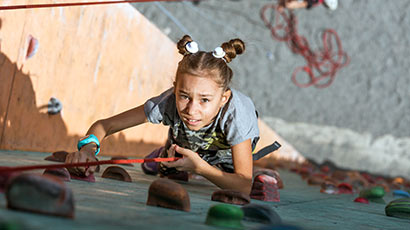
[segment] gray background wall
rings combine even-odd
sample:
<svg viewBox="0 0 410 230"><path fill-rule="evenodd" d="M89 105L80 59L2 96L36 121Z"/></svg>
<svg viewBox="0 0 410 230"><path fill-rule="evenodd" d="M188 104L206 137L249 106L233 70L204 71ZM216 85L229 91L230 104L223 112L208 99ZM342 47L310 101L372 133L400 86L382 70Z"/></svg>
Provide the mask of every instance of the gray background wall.
<svg viewBox="0 0 410 230"><path fill-rule="evenodd" d="M155 24L176 43L186 32L199 42L202 50L211 50L232 38L239 37L247 43L247 51L229 64L235 71L233 87L242 91L253 99L262 119L292 144L304 155L319 162L329 158L340 166L391 175L401 175L410 178L410 73L410 0L339 0L339 8L333 12L320 5L310 10L301 9L295 11L298 21L297 28L300 34L307 38L313 50L321 48L320 32L327 28L334 29L339 34L343 48L350 58L350 64L338 72L332 86L322 89L313 87L299 88L291 82L291 75L294 69L305 64L304 58L292 53L285 43L274 40L260 18L260 10L265 5L276 1L232 0L208 0L195 5L190 2L172 2L138 3L132 5Z"/></svg>

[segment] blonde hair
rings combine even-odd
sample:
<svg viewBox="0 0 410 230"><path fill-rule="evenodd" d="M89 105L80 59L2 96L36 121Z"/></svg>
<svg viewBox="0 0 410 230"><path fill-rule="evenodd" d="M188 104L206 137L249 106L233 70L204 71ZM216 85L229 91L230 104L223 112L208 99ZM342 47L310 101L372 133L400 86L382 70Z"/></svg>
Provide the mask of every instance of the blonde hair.
<svg viewBox="0 0 410 230"><path fill-rule="evenodd" d="M184 35L177 44L177 47L180 54L184 55L183 59L178 63L178 67L176 75L176 81L181 74L187 73L192 75L201 76L213 77L216 82L225 90L227 90L231 81L233 76L233 72L227 64L233 60L237 55L244 53L245 49L245 44L242 40L238 39L233 39L227 42L224 42L221 46L225 53L225 56L222 58L217 58L213 56L211 52L200 51L195 53L189 53L186 47L187 43L192 42L192 38L188 35Z"/></svg>

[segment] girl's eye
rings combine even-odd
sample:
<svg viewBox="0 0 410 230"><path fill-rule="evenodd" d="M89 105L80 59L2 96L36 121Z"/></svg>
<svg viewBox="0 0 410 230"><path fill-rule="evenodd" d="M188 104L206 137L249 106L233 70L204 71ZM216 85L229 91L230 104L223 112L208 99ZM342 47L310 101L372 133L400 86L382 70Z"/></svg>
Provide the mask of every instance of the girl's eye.
<svg viewBox="0 0 410 230"><path fill-rule="evenodd" d="M209 102L209 99L205 98L204 98L200 100L204 103Z"/></svg>
<svg viewBox="0 0 410 230"><path fill-rule="evenodd" d="M188 96L184 95L180 95L180 98L186 100L189 98Z"/></svg>

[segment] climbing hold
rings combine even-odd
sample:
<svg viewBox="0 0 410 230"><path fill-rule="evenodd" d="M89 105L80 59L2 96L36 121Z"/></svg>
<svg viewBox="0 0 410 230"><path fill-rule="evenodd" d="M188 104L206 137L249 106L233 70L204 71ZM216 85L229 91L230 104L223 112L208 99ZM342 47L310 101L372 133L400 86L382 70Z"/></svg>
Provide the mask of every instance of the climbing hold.
<svg viewBox="0 0 410 230"><path fill-rule="evenodd" d="M242 210L238 207L232 205L226 204L219 204L213 206L208 210L207 217L205 222L208 226L209 225L220 227L233 228L242 228L242 224L241 221L243 218L244 214Z"/></svg>
<svg viewBox="0 0 410 230"><path fill-rule="evenodd" d="M373 176L367 173L363 172L361 173L362 177L363 177L369 182L367 183L374 184L376 182Z"/></svg>
<svg viewBox="0 0 410 230"><path fill-rule="evenodd" d="M62 105L61 101L56 98L52 97L51 97L49 101L47 106L48 108L48 114L54 115L60 113L62 109Z"/></svg>
<svg viewBox="0 0 410 230"><path fill-rule="evenodd" d="M338 189L336 185L333 181L329 180L327 180L323 183L322 183L320 192L322 193L331 194L336 194L338 193Z"/></svg>
<svg viewBox="0 0 410 230"><path fill-rule="evenodd" d="M369 201L365 198L361 197L357 197L354 201L355 202L369 204Z"/></svg>
<svg viewBox="0 0 410 230"><path fill-rule="evenodd" d="M391 201L385 208L385 212L387 216L395 217L399 218L410 219L410 198L402 198Z"/></svg>
<svg viewBox="0 0 410 230"><path fill-rule="evenodd" d="M20 175L11 180L6 190L7 207L11 209L26 211L44 214L73 218L74 216L74 201L71 189L65 186L62 181L53 177L43 175L31 174L20 174Z"/></svg>
<svg viewBox="0 0 410 230"><path fill-rule="evenodd" d="M341 183L337 186L338 190L338 193L341 194L353 194L353 187L348 183Z"/></svg>
<svg viewBox="0 0 410 230"><path fill-rule="evenodd" d="M362 197L366 198L370 200L371 199L378 198L382 198L385 194L385 189L384 191L383 187L377 186L369 189L365 189L360 192L359 196Z"/></svg>
<svg viewBox="0 0 410 230"><path fill-rule="evenodd" d="M0 219L0 229L3 230L17 230L30 229L25 223L20 220L1 219Z"/></svg>
<svg viewBox="0 0 410 230"><path fill-rule="evenodd" d="M277 225L265 225L261 227L256 229L257 230L301 230L303 229L297 226L285 224L279 224Z"/></svg>
<svg viewBox="0 0 410 230"><path fill-rule="evenodd" d="M382 198L369 198L367 199L371 202L382 204L385 204L386 203L384 199Z"/></svg>
<svg viewBox="0 0 410 230"><path fill-rule="evenodd" d="M225 203L240 205L242 205L250 203L250 199L249 195L243 193L238 191L226 189L222 189L224 190L218 190L214 192L213 192L211 200L213 201L217 201Z"/></svg>
<svg viewBox="0 0 410 230"><path fill-rule="evenodd" d="M64 181L70 181L71 179L71 178L70 174L66 168L55 168L51 169L46 169L43 173L43 175L48 175L55 176Z"/></svg>
<svg viewBox="0 0 410 230"><path fill-rule="evenodd" d="M79 176L81 175L76 175L70 172L71 179L76 180L78 180L88 182L94 183L96 181L95 178L94 174L92 173L87 176L83 175Z"/></svg>
<svg viewBox="0 0 410 230"><path fill-rule="evenodd" d="M310 185L320 185L325 182L325 179L327 179L320 174L314 174L310 176L309 176L307 180L307 183Z"/></svg>
<svg viewBox="0 0 410 230"><path fill-rule="evenodd" d="M355 171L351 172L348 172L348 179L347 181L357 190L361 190L365 188L369 187L369 183L359 172Z"/></svg>
<svg viewBox="0 0 410 230"><path fill-rule="evenodd" d="M190 211L190 201L189 196L187 192L183 187L183 186L169 179L162 178L156 180L150 185L149 190L147 201L147 205L153 206L157 206L172 209L180 210L188 212Z"/></svg>
<svg viewBox="0 0 410 230"><path fill-rule="evenodd" d="M254 178L259 175L265 174L275 178L277 181L278 188L281 189L284 187L282 179L280 178L280 174L276 170L266 169L258 169L254 171Z"/></svg>
<svg viewBox="0 0 410 230"><path fill-rule="evenodd" d="M179 171L178 173L172 173L165 176L169 179L175 180L184 181L186 182L189 181L189 175L188 173L183 171Z"/></svg>
<svg viewBox="0 0 410 230"><path fill-rule="evenodd" d="M144 173L150 175L157 175L159 170L159 163L157 162L146 162L141 164L141 167ZM161 153L164 149L164 147L160 147L152 152L143 159L145 159L158 158Z"/></svg>
<svg viewBox="0 0 410 230"><path fill-rule="evenodd" d="M331 177L337 180L343 181L344 180L347 178L347 173L345 171L341 170L336 170L332 173Z"/></svg>
<svg viewBox="0 0 410 230"><path fill-rule="evenodd" d="M126 170L118 166L111 166L107 168L106 168L103 173L101 177L103 178L107 178L117 180L128 182L132 182L132 180L130 176Z"/></svg>
<svg viewBox="0 0 410 230"><path fill-rule="evenodd" d="M60 162L65 162L66 158L68 153L64 151L57 151L59 152L55 152L50 156L46 157L44 160ZM70 173L70 174L72 177L72 179L81 180L86 180L84 175L79 176L78 174L77 176L71 168L67 168ZM97 165L94 172L99 172L100 170L100 165ZM99 161L97 160L99 159L95 158L96 161ZM92 180L91 176L89 179ZM94 179L93 183L95 181L95 177ZM76 178L73 178L74 177Z"/></svg>
<svg viewBox="0 0 410 230"><path fill-rule="evenodd" d="M44 160L50 161L61 162L65 162L66 157L68 153L69 152L63 151L56 151L58 152L53 152L51 156L47 156Z"/></svg>
<svg viewBox="0 0 410 230"><path fill-rule="evenodd" d="M403 190L395 190L394 189L393 194L394 197L398 197L409 198L410 196L409 192L407 192Z"/></svg>
<svg viewBox="0 0 410 230"><path fill-rule="evenodd" d="M28 46L26 54L26 59L28 59L34 56L38 50L39 46L39 44L38 40L31 35L29 35L28 38Z"/></svg>
<svg viewBox="0 0 410 230"><path fill-rule="evenodd" d="M323 173L330 173L331 170L329 166L325 165L321 165L323 166L320 166L320 171Z"/></svg>
<svg viewBox="0 0 410 230"><path fill-rule="evenodd" d="M404 179L401 177L397 177L393 179L391 183L392 188L398 190L403 189L403 187L405 183Z"/></svg>
<svg viewBox="0 0 410 230"><path fill-rule="evenodd" d="M386 193L390 192L390 188L388 184L387 183L383 181L379 181L378 183L374 184L374 186L378 186L383 188Z"/></svg>
<svg viewBox="0 0 410 230"><path fill-rule="evenodd" d="M248 204L241 207L241 208L244 213L244 218L242 219L249 221L262 223L267 224L279 224L282 222L280 217L270 206L257 204Z"/></svg>
<svg viewBox="0 0 410 230"><path fill-rule="evenodd" d="M4 192L9 181L15 177L16 176L20 174L19 172L4 172L0 173L0 193L2 193ZM0 167L1 168L6 168L4 167Z"/></svg>
<svg viewBox="0 0 410 230"><path fill-rule="evenodd" d="M112 160L126 160L129 158L125 157L119 156L115 156L110 159ZM126 163L124 164L119 164L122 165L127 166L134 167L134 165L130 163Z"/></svg>
<svg viewBox="0 0 410 230"><path fill-rule="evenodd" d="M255 177L253 183L251 192L250 197L253 199L268 201L279 202L280 200L280 195L278 189L277 181L275 178L265 174L263 174Z"/></svg>
<svg viewBox="0 0 410 230"><path fill-rule="evenodd" d="M313 169L310 167L304 166L298 169L298 174L303 178L301 179L305 179L307 178L313 173Z"/></svg>

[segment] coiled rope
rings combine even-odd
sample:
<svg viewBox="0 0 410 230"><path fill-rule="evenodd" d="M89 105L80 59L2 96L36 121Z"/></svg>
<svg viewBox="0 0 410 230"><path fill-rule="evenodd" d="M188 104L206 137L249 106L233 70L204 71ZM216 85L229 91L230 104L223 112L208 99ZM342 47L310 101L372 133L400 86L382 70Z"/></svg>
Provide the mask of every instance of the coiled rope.
<svg viewBox="0 0 410 230"><path fill-rule="evenodd" d="M295 85L301 88L305 88L310 86L314 86L318 88L324 88L330 86L334 80L337 71L349 64L350 60L347 54L343 50L339 35L332 29L325 29L322 33L323 48L318 51L313 51L310 47L308 41L305 37L298 34L297 27L297 20L292 10L288 10L280 9L278 5L274 4L268 4L263 6L260 12L260 15L265 25L271 32L272 37L276 40L286 42L291 51L296 54L303 56L307 64L303 66L298 67L293 71L291 79ZM300 82L297 77L301 71L308 75L308 81L305 83Z"/></svg>

